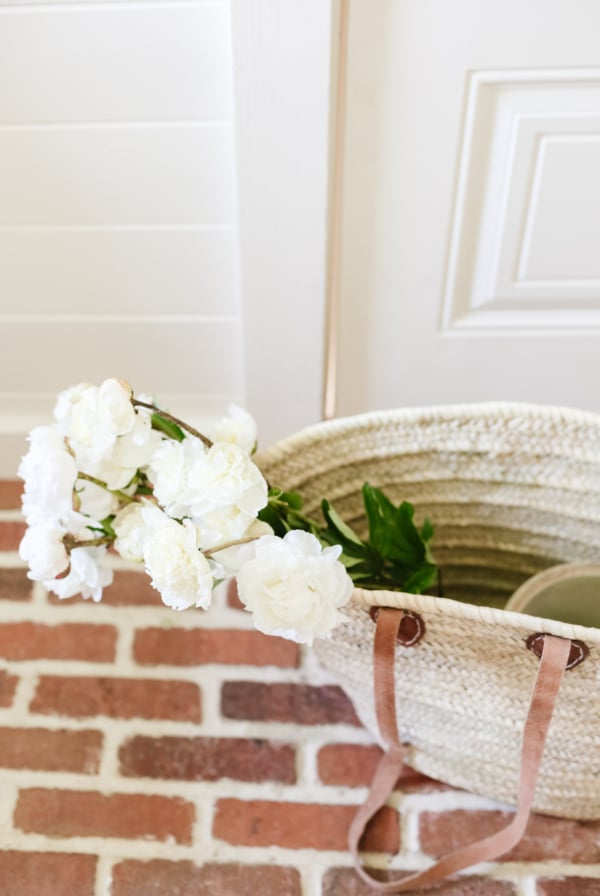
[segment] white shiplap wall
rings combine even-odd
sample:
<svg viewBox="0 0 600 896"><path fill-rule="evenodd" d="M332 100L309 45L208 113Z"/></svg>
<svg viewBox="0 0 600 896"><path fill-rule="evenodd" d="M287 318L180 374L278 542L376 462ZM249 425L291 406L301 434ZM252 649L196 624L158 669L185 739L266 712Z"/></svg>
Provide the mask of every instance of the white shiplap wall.
<svg viewBox="0 0 600 896"><path fill-rule="evenodd" d="M242 329L238 281L231 38L229 0L207 0L35 2L0 2L0 475L13 475L28 428L49 418L56 391L80 380L98 381L113 374L129 379L138 391L150 391L173 411L197 421L221 412L229 401L243 398Z"/></svg>

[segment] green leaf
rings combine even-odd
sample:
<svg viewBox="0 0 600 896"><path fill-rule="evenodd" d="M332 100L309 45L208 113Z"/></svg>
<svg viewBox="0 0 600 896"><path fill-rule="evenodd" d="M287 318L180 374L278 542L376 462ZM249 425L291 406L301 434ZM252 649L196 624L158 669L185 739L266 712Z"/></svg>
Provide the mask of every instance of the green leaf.
<svg viewBox="0 0 600 896"><path fill-rule="evenodd" d="M364 543L349 525L345 523L341 517L334 509L327 500L322 500L322 511L329 528L335 533L340 535L344 542L350 542L364 549Z"/></svg>
<svg viewBox="0 0 600 896"><path fill-rule="evenodd" d="M413 573L405 582L403 587L406 592L420 594L432 585L436 581L437 575L437 565L426 563L418 570Z"/></svg>
<svg viewBox="0 0 600 896"><path fill-rule="evenodd" d="M152 428L163 433L173 440L181 442L185 437L184 431L176 424L156 412L152 412L151 421Z"/></svg>
<svg viewBox="0 0 600 896"><path fill-rule="evenodd" d="M113 528L112 524L115 518L115 514L112 514L100 521L104 532L110 537L116 539L117 535Z"/></svg>
<svg viewBox="0 0 600 896"><path fill-rule="evenodd" d="M270 503L268 505L261 509L258 514L258 519L268 524L277 536L283 537L290 528L286 521Z"/></svg>
<svg viewBox="0 0 600 896"><path fill-rule="evenodd" d="M147 475L143 471L138 469L128 484L126 488L133 486L135 487L135 495L153 495L153 489Z"/></svg>
<svg viewBox="0 0 600 896"><path fill-rule="evenodd" d="M421 539L426 543L430 541L433 536L434 532L434 528L430 521L426 518L421 529Z"/></svg>
<svg viewBox="0 0 600 896"><path fill-rule="evenodd" d="M290 508L298 511L302 508L303 502L303 498L299 493L291 491L284 491L278 488L269 486L268 491L268 495L269 499L276 503L278 502L283 504Z"/></svg>
<svg viewBox="0 0 600 896"><path fill-rule="evenodd" d="M370 541L374 548L386 559L399 562L408 566L417 566L425 560L425 545L413 521L414 508L409 502L403 502L397 509L392 503L380 490L365 483L363 487L363 498L369 523Z"/></svg>
<svg viewBox="0 0 600 896"><path fill-rule="evenodd" d="M364 569L364 560L360 557L352 557L342 551L338 559L349 572L354 581L356 575L360 575L361 573L368 572L371 576L373 572Z"/></svg>
<svg viewBox="0 0 600 896"><path fill-rule="evenodd" d="M295 492L281 492L279 498L279 499L285 503L291 508L298 511L302 508L303 502L303 498L299 493Z"/></svg>

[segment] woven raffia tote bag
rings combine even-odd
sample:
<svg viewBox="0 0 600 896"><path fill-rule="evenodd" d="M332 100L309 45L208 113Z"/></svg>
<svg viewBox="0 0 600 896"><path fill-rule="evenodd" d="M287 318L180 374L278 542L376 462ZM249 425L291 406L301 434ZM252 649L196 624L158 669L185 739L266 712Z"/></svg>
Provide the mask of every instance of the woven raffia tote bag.
<svg viewBox="0 0 600 896"><path fill-rule="evenodd" d="M385 749L368 798L351 827L350 842L359 873L379 892L397 892L427 885L476 862L495 858L512 847L522 836L530 810L576 819L600 818L600 630L504 611L501 607L523 581L547 567L564 562L598 562L600 555L600 416L568 409L501 403L404 410L364 415L316 425L278 444L257 459L268 480L303 494L307 514L318 515L323 496L363 535L367 530L360 489L365 481L383 489L394 502L411 501L417 522L428 516L435 526L432 551L443 572L444 597L355 589L344 623L314 648L322 665L332 672L351 697L362 720ZM518 806L508 828L442 859L433 868L397 882L374 882L358 863L358 843L365 825L392 792L404 757L416 769L443 782Z"/></svg>

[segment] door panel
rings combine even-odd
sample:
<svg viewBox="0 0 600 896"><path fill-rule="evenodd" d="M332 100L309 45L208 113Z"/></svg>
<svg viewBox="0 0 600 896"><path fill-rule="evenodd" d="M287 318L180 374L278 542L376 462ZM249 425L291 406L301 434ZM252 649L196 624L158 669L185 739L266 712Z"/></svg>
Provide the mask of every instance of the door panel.
<svg viewBox="0 0 600 896"><path fill-rule="evenodd" d="M376 4L355 0L351 5L344 207L338 413L347 414L378 407L506 399L598 408L596 381L600 344L600 238L596 223L600 209L600 6L590 2L492 2L488 0L387 0Z"/></svg>

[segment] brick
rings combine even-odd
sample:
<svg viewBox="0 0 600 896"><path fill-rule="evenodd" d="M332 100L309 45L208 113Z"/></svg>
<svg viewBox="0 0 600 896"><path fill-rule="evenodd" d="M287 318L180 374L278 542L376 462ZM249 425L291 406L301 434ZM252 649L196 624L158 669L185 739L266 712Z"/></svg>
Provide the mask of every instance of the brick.
<svg viewBox="0 0 600 896"><path fill-rule="evenodd" d="M103 736L99 731L85 730L81 731L51 730L40 728L7 728L0 728L0 766L5 768L53 771L66 771L93 774L98 771L103 743Z"/></svg>
<svg viewBox="0 0 600 896"><path fill-rule="evenodd" d="M292 784L296 781L295 758L295 749L289 745L259 739L186 737L172 736L155 737L145 736L134 736L119 749L120 773L126 776L202 781L216 781L223 778L254 782L275 781Z"/></svg>
<svg viewBox="0 0 600 896"><path fill-rule="evenodd" d="M336 786L357 787L369 786L383 752L377 745L343 744L330 744L320 749L317 758L319 778L323 784ZM446 785L428 778L405 764L398 779L396 787L404 792L424 791L429 792L451 789Z"/></svg>
<svg viewBox="0 0 600 896"><path fill-rule="evenodd" d="M514 896L515 892L513 885L507 882L486 879L479 877L467 877L437 885L431 892L438 896ZM350 868L334 868L328 870L324 876L322 886L322 896L373 896L373 890ZM374 879L381 881L399 880L408 875L398 871L378 871L372 872ZM413 894L425 892L420 889Z"/></svg>
<svg viewBox="0 0 600 896"><path fill-rule="evenodd" d="M196 629L150 628L137 631L134 644L134 657L139 664L164 664L182 666L191 666L210 663L261 666L296 667L299 662L299 649L296 643L279 638L264 635L256 631Z"/></svg>
<svg viewBox="0 0 600 896"><path fill-rule="evenodd" d="M33 582L27 578L27 574L25 569L15 568L0 568L0 600L23 601L30 600L32 593Z"/></svg>
<svg viewBox="0 0 600 896"><path fill-rule="evenodd" d="M237 583L235 579L231 579L227 586L227 602L228 606L234 609L241 610L243 611L245 608L238 595Z"/></svg>
<svg viewBox="0 0 600 896"><path fill-rule="evenodd" d="M92 662L111 662L115 657L116 630L114 626L72 623L68 623L52 626L28 622L0 624L0 656L14 661L44 658L49 659L80 660Z"/></svg>
<svg viewBox="0 0 600 896"><path fill-rule="evenodd" d="M569 877L564 879L541 879L537 881L537 888L536 892L537 896L600 896L600 880L595 878Z"/></svg>
<svg viewBox="0 0 600 896"><path fill-rule="evenodd" d="M512 859L516 861L539 861L560 859L576 863L600 863L600 822L580 822L540 815L532 815L522 842L506 856L506 860Z"/></svg>
<svg viewBox="0 0 600 896"><path fill-rule="evenodd" d="M129 860L118 863L113 870L111 896L189 896L268 896L301 896L301 884L297 869L273 866L230 864L209 864L198 866L189 861L178 861L154 860L146 862Z"/></svg>
<svg viewBox="0 0 600 896"><path fill-rule="evenodd" d="M0 852L0 896L93 896L95 889L96 857L89 855L61 853L47 853L8 850Z"/></svg>
<svg viewBox="0 0 600 896"><path fill-rule="evenodd" d="M32 788L21 790L14 814L14 825L22 831L39 833L50 837L93 836L131 839L172 840L184 844L191 844L194 819L194 805L182 799L138 794L119 794L105 795L93 792Z"/></svg>
<svg viewBox="0 0 600 896"><path fill-rule="evenodd" d="M149 578L142 571L127 570L115 571L113 583L103 590L102 603L112 606L164 606L157 590L151 586ZM48 601L53 604L64 603L56 595L48 594ZM78 600L84 600L79 595Z"/></svg>
<svg viewBox="0 0 600 896"><path fill-rule="evenodd" d="M333 724L343 723L358 726L360 722L349 699L339 686L315 686L291 683L278 683L268 684L250 681L230 681L224 683L222 690L221 711L226 718L259 721L291 722L304 725Z"/></svg>
<svg viewBox="0 0 600 896"><path fill-rule="evenodd" d="M222 799L217 802L213 826L213 836L237 846L277 846L294 849L347 850L348 828L359 807L350 805L335 805L262 801L245 801L234 799ZM398 813L387 806L377 813L363 840L363 848L368 851L396 853L399 845Z"/></svg>
<svg viewBox="0 0 600 896"><path fill-rule="evenodd" d="M82 718L102 715L117 718L164 719L197 722L201 720L200 688L192 682L102 677L83 677L41 676L29 710L36 713L63 715Z"/></svg>
<svg viewBox="0 0 600 896"><path fill-rule="evenodd" d="M502 857L502 861L542 861L559 859L563 861L578 863L600 863L600 822L580 822L539 815L532 815L522 840L515 848ZM456 810L443 813L423 812L420 817L421 848L429 855L439 855L491 834L509 822L513 813L494 811L478 811Z"/></svg>
<svg viewBox="0 0 600 896"><path fill-rule="evenodd" d="M19 480L0 480L0 509L19 509L21 506L21 497L23 490L23 482Z"/></svg>
<svg viewBox="0 0 600 896"><path fill-rule="evenodd" d="M17 551L26 529L26 523L19 521L0 521L0 551Z"/></svg>
<svg viewBox="0 0 600 896"><path fill-rule="evenodd" d="M0 670L0 708L6 708L11 706L13 701L17 683L18 683L18 677L9 674L4 670Z"/></svg>

